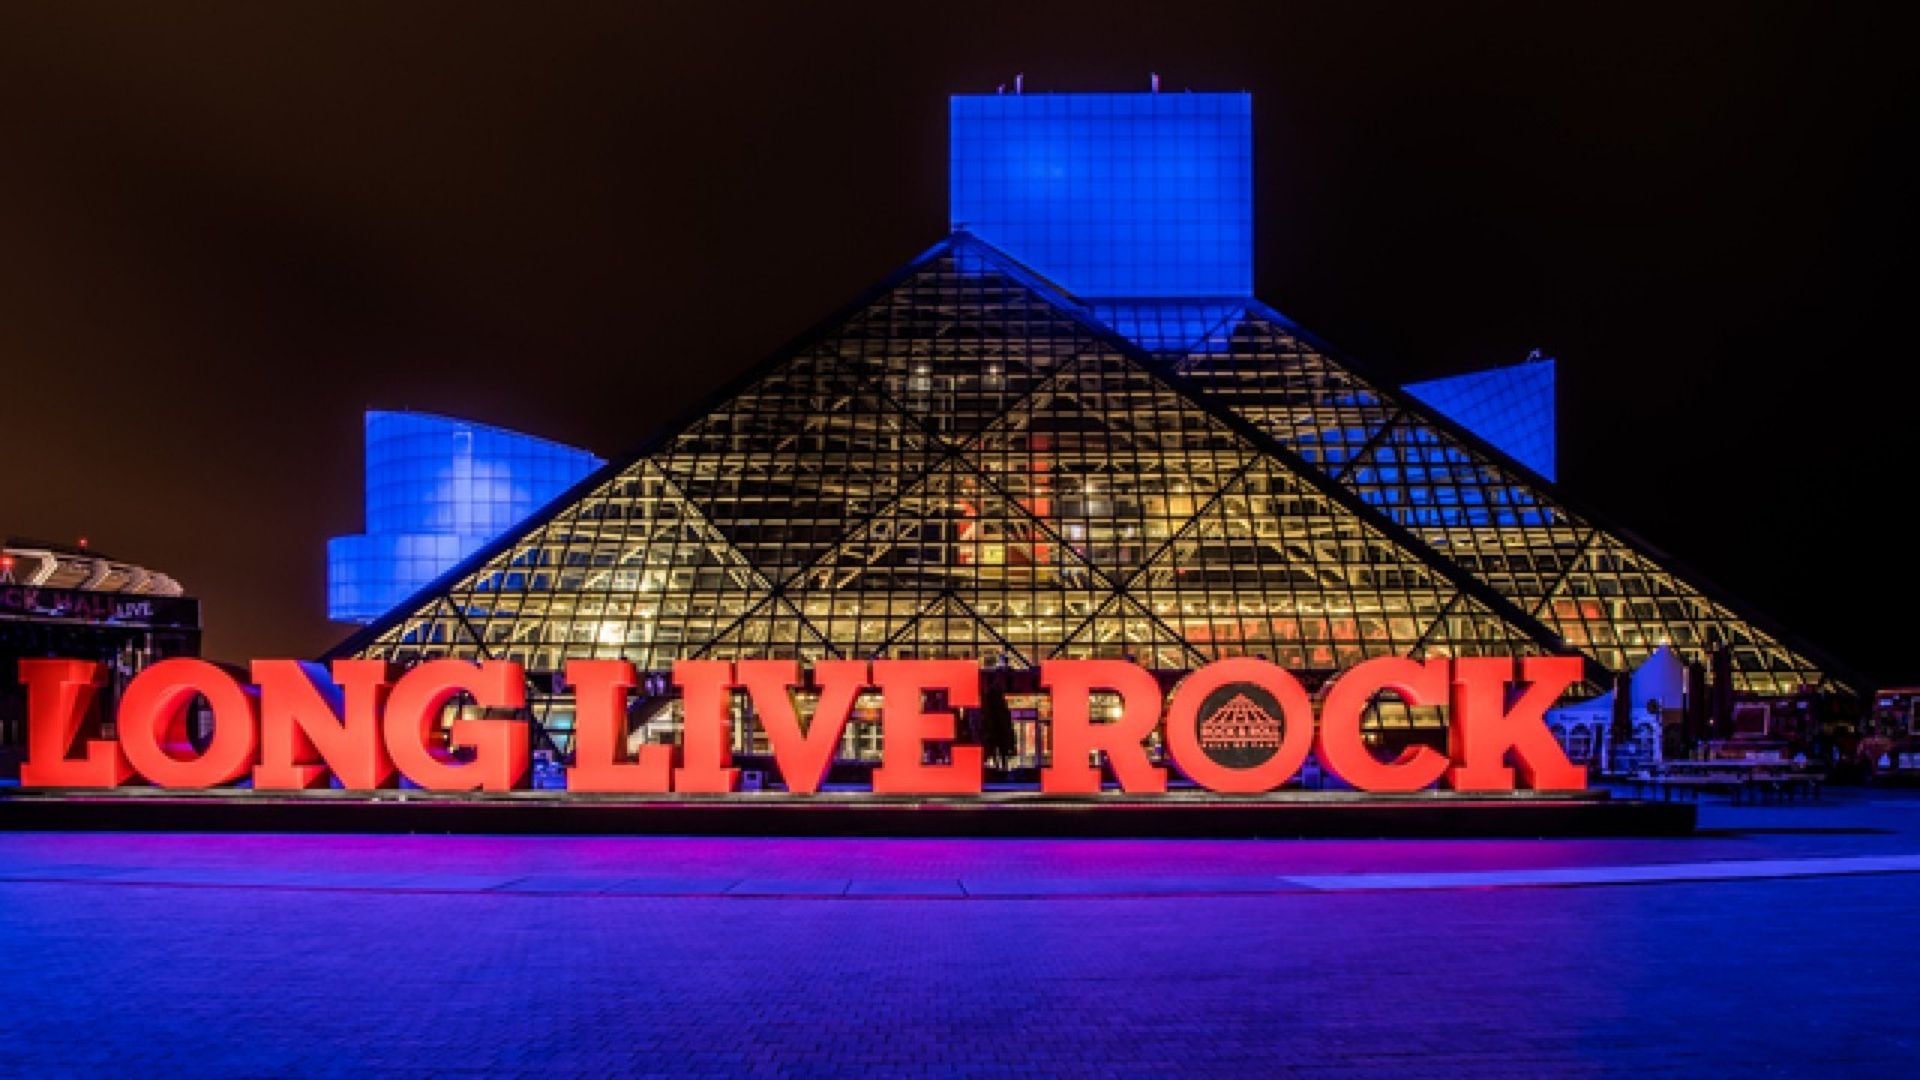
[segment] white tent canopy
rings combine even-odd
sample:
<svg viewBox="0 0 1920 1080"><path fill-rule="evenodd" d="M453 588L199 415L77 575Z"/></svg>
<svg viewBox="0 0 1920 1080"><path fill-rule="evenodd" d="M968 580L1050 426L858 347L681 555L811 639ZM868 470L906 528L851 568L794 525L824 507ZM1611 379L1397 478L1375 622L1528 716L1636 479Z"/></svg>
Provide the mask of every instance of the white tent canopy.
<svg viewBox="0 0 1920 1080"><path fill-rule="evenodd" d="M1636 726L1653 721L1646 708L1649 701L1658 701L1662 710L1683 707L1687 675L1686 667L1669 646L1663 644L1632 674L1630 686L1632 706L1630 714ZM1610 691L1595 698L1551 709L1547 713L1547 722L1563 731L1570 731L1578 725L1587 725L1597 733L1610 729L1616 692ZM1603 760L1608 739L1602 734L1596 738ZM1659 753L1660 740L1657 729L1653 742L1656 761Z"/></svg>

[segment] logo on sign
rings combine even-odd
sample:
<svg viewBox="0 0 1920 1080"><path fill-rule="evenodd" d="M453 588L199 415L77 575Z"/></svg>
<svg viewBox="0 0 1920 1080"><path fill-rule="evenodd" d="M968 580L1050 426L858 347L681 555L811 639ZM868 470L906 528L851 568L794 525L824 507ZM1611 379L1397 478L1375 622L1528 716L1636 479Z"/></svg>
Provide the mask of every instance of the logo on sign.
<svg viewBox="0 0 1920 1080"><path fill-rule="evenodd" d="M1269 692L1252 683L1229 683L1209 695L1199 711L1198 744L1207 757L1222 767L1237 769L1253 768L1266 763L1279 751L1283 736L1282 709Z"/></svg>

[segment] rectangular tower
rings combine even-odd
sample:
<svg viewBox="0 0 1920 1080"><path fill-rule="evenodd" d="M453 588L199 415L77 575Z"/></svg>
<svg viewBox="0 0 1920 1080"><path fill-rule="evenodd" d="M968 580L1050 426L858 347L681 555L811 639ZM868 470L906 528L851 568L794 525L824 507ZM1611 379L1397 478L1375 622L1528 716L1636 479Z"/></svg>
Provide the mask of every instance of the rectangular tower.
<svg viewBox="0 0 1920 1080"><path fill-rule="evenodd" d="M1252 296L1252 157L1251 96L1245 93L954 95L950 100L950 215L953 228L964 229L1017 258L1064 289L1082 298L1240 298Z"/></svg>

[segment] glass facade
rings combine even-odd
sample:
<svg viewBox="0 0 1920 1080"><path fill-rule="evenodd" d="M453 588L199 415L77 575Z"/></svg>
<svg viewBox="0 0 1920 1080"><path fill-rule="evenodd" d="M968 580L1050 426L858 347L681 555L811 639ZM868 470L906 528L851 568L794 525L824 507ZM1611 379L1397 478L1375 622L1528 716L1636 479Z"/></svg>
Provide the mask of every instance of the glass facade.
<svg viewBox="0 0 1920 1080"><path fill-rule="evenodd" d="M423 587L604 463L589 453L532 436L462 420L416 412L369 411L365 418L365 533L333 538L328 545L328 608L331 619L356 622L372 620Z"/></svg>
<svg viewBox="0 0 1920 1080"><path fill-rule="evenodd" d="M1252 98L1245 93L1039 94L960 95L950 98L950 215L953 227L970 231L1067 291L1082 297L1244 297L1252 295Z"/></svg>
<svg viewBox="0 0 1920 1080"><path fill-rule="evenodd" d="M1540 357L1518 364L1406 385L1404 391L1492 445L1496 449L1547 480L1556 481L1556 393L1555 360Z"/></svg>

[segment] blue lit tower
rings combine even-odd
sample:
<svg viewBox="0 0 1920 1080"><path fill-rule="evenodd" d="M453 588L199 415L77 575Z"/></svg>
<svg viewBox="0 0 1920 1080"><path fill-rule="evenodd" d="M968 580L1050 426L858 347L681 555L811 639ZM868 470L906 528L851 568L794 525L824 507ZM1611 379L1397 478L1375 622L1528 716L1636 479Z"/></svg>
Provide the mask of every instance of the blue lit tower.
<svg viewBox="0 0 1920 1080"><path fill-rule="evenodd" d="M950 215L953 227L970 231L1081 299L1135 298L1232 299L1252 297L1252 105L1247 93L960 95L950 98Z"/></svg>

